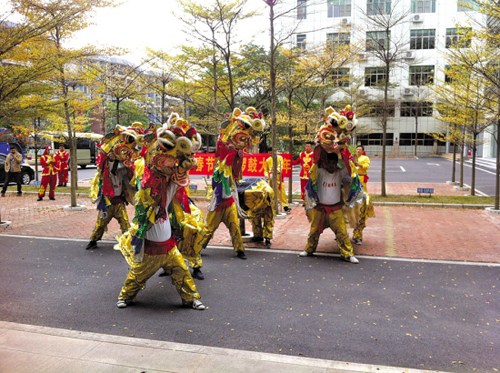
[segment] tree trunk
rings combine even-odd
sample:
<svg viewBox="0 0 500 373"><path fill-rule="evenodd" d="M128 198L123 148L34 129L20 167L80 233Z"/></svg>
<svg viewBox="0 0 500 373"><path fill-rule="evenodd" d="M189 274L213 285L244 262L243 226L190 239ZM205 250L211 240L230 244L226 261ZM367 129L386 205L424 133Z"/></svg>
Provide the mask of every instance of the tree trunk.
<svg viewBox="0 0 500 373"><path fill-rule="evenodd" d="M120 105L121 101L118 99L117 98L116 105L116 124L120 124Z"/></svg>
<svg viewBox="0 0 500 373"><path fill-rule="evenodd" d="M494 209L496 210L500 210L500 100L497 115L497 120L496 143L496 177L495 200L495 204Z"/></svg>
<svg viewBox="0 0 500 373"><path fill-rule="evenodd" d="M292 115L292 94L291 92L288 96L288 124L289 146L289 152L293 160L293 138ZM292 202L293 186L293 169L292 167L289 180L288 187L288 201L291 205Z"/></svg>
<svg viewBox="0 0 500 373"><path fill-rule="evenodd" d="M473 196L475 195L475 188L476 168L476 149L477 133L473 133L472 153L472 171L471 190L470 195Z"/></svg>
<svg viewBox="0 0 500 373"><path fill-rule="evenodd" d="M277 169L276 144L277 140L276 131L276 81L275 58L274 26L274 5L271 1L269 4L270 8L270 71L271 105L271 119L272 151L273 167L272 174L273 172L272 186L274 193L274 203L275 211L278 212L278 208Z"/></svg>
<svg viewBox="0 0 500 373"><path fill-rule="evenodd" d="M414 156L417 157L418 155L418 150L417 152L418 146L418 110L415 116L415 137L414 152Z"/></svg>
<svg viewBox="0 0 500 373"><path fill-rule="evenodd" d="M453 144L453 157L452 174L452 183L456 183L456 164L457 150L457 146L455 142Z"/></svg>

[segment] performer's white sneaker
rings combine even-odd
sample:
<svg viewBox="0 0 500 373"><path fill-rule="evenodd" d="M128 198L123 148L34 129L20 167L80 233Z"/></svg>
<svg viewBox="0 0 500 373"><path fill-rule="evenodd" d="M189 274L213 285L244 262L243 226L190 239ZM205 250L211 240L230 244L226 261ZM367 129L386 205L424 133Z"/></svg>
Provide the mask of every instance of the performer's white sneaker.
<svg viewBox="0 0 500 373"><path fill-rule="evenodd" d="M359 260L354 256L350 256L352 257L348 257L350 258L348 259L350 263L357 264L359 263Z"/></svg>
<svg viewBox="0 0 500 373"><path fill-rule="evenodd" d="M299 252L299 257L306 257L313 256L313 254L308 252L306 250L302 251L300 254Z"/></svg>
<svg viewBox="0 0 500 373"><path fill-rule="evenodd" d="M119 300L116 304L117 307L120 308L126 308L131 302L132 301L123 300Z"/></svg>
<svg viewBox="0 0 500 373"><path fill-rule="evenodd" d="M183 300L182 302L183 306L187 307L191 307L196 310L205 310L206 308L206 306L199 300L195 300L192 302L188 302Z"/></svg>

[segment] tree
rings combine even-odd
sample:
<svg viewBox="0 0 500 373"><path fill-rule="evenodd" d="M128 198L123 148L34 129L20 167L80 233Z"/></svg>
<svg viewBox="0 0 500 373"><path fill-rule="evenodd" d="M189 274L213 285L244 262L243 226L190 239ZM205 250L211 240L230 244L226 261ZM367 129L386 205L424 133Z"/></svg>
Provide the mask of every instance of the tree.
<svg viewBox="0 0 500 373"><path fill-rule="evenodd" d="M471 32L475 42L468 48L450 48L449 53L450 58L456 64L467 67L470 70L482 76L488 83L488 94L492 96L497 104L495 108L491 108L489 115L491 125L495 128L492 132L496 143L496 177L495 210L500 210L500 4L497 0L493 1L489 0L474 0L472 5L478 9L483 16L478 19L474 19L476 26ZM463 4L467 6L471 5Z"/></svg>
<svg viewBox="0 0 500 373"><path fill-rule="evenodd" d="M100 95L104 111L108 110L109 101L113 102L114 124L122 124L121 119L122 110L121 106L124 101L130 99L136 99L141 100L145 94L145 85L142 80L144 73L144 66L148 61L144 61L139 64L134 64L117 57L106 57L100 56L92 59L87 68L91 77L98 83L95 90ZM109 129L107 123L102 124L107 131Z"/></svg>
<svg viewBox="0 0 500 373"><path fill-rule="evenodd" d="M84 48L77 50L69 50L64 47L63 42L70 37L73 33L86 27L88 17L96 7L113 5L111 1L103 0L74 0L70 3L62 0L27 0L18 2L26 6L15 9L30 23L35 25L38 19L50 19L54 21L43 36L49 41L46 49L47 57L51 64L50 76L46 78L53 87L52 104L55 112L51 119L55 123L59 122L66 127L70 147L71 187L71 207L77 207L76 195L77 181L77 161L75 127L85 121L83 113L95 104L89 101L76 89L79 83L79 62L96 53L92 48ZM59 22L54 20L64 20Z"/></svg>
<svg viewBox="0 0 500 373"><path fill-rule="evenodd" d="M403 58L404 48L407 44L402 35L398 35L393 31L396 27L405 23L409 14L409 11L400 0L394 0L390 9L384 8L378 8L378 11L371 14L363 10L366 21L367 32L366 47L366 52L379 61L382 65L385 77L378 86L383 92L380 111L381 116L380 121L382 129L382 148L381 181L381 195L386 197L386 155L387 133L388 120L389 114L393 105L389 96L389 90L391 87L391 83L390 79L393 68L398 64L403 63Z"/></svg>
<svg viewBox="0 0 500 373"><path fill-rule="evenodd" d="M178 0L179 3L185 15L180 17L183 22L188 26L188 32L212 50L212 69L214 81L214 95L218 92L216 85L218 73L218 53L221 57L224 65L224 73L227 77L228 81L228 92L221 92L230 109L234 109L235 105L235 86L233 76L233 66L232 62L233 56L234 34L236 26L238 22L255 14L254 12L244 12L244 7L248 0L211 0L208 5L201 5L191 0ZM217 96L214 96L214 101L217 102Z"/></svg>

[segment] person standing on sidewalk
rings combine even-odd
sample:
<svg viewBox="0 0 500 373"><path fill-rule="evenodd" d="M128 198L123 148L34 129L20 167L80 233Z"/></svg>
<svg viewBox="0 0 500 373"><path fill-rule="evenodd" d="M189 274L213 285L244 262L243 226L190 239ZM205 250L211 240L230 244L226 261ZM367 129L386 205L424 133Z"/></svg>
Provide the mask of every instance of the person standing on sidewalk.
<svg viewBox="0 0 500 373"><path fill-rule="evenodd" d="M5 178L3 182L3 187L1 192L1 196L4 197L10 181L12 180L16 182L17 186L17 195L20 196L22 195L21 172L22 154L19 152L14 144L10 144L10 152L7 156L5 160L4 168L5 172Z"/></svg>
<svg viewBox="0 0 500 373"><path fill-rule="evenodd" d="M358 245L362 245L363 235L363 231L366 226L366 221L369 216L373 217L373 209L367 188L368 177L367 173L370 166L370 159L366 154L363 146L359 144L356 148L356 159L354 165L365 193L365 197L359 206L359 210L356 215L356 222L354 226L353 237L353 242Z"/></svg>
<svg viewBox="0 0 500 373"><path fill-rule="evenodd" d="M287 213L291 211L288 205L288 198L285 190L285 186L283 181L283 177L282 173L284 165L284 161L282 156L277 154L276 156L277 162L277 179L276 177L278 196L278 201L281 205L283 209ZM264 167L264 173L269 185L273 186L273 181L274 177L273 172L273 167L272 148L269 148L270 156L266 160Z"/></svg>
<svg viewBox="0 0 500 373"><path fill-rule="evenodd" d="M53 150L51 146L47 146L43 154L40 158L40 164L42 167L42 177L41 182L38 193L38 201L42 201L45 195L46 190L49 185L49 200L55 200L55 192L57 181L57 174L59 169Z"/></svg>
<svg viewBox="0 0 500 373"><path fill-rule="evenodd" d="M65 150L65 146L64 145L60 145L59 149L56 153L55 157L57 162L58 162L59 167L58 176L58 182L57 186L60 187L66 187L67 185L68 180L69 160L69 153Z"/></svg>
<svg viewBox="0 0 500 373"><path fill-rule="evenodd" d="M292 161L292 165L300 165L301 167L300 175L301 197L304 201L305 195L305 188L307 183L309 179L310 171L313 164L313 148L314 142L306 142L304 151L300 152L298 157L296 160Z"/></svg>

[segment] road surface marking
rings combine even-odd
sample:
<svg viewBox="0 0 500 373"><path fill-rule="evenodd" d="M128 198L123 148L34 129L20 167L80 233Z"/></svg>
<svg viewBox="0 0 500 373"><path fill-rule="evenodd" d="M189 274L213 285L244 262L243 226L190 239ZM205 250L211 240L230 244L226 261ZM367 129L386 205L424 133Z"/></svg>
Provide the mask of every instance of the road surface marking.
<svg viewBox="0 0 500 373"><path fill-rule="evenodd" d="M400 166L400 169L403 171L401 172L406 172L405 168L402 166Z"/></svg>

